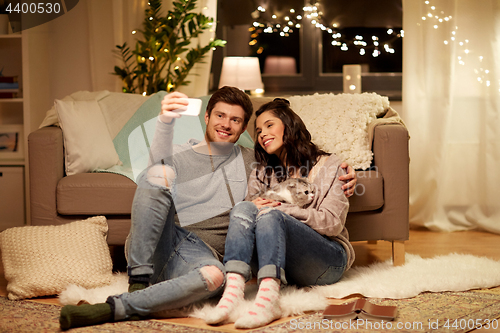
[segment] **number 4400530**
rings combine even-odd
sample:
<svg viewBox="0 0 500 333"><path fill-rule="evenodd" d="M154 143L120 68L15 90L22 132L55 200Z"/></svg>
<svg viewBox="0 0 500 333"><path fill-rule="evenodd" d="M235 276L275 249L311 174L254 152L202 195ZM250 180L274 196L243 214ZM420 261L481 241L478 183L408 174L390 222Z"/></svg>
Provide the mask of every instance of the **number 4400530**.
<svg viewBox="0 0 500 333"><path fill-rule="evenodd" d="M9 13L38 14L43 14L60 13L61 9L61 5L57 2L53 3L49 2L41 2L37 3L18 3L12 8L12 3L8 3L8 5L5 10L5 11Z"/></svg>
<svg viewBox="0 0 500 333"><path fill-rule="evenodd" d="M477 329L498 329L499 323L497 319L489 320L491 319L468 319L470 320L462 319L458 319L452 320L448 319L443 326L444 328L449 329L470 329L468 330Z"/></svg>

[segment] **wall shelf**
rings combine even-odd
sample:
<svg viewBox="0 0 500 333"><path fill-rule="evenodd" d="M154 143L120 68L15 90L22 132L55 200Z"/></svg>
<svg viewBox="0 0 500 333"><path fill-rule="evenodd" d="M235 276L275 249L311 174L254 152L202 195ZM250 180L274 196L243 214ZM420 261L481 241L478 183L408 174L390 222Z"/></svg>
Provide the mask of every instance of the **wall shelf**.
<svg viewBox="0 0 500 333"><path fill-rule="evenodd" d="M0 103L21 103L23 102L23 98L1 98L0 101Z"/></svg>
<svg viewBox="0 0 500 333"><path fill-rule="evenodd" d="M25 161L20 159L13 159L11 160L0 160L0 166L23 166L25 165Z"/></svg>
<svg viewBox="0 0 500 333"><path fill-rule="evenodd" d="M8 217L8 222L4 219L0 218L0 231L6 227L21 226L29 223L29 186L27 155L27 137L30 127L29 95L28 72L29 74L28 66L26 32L11 34L4 34L0 35L0 70L3 70L3 76L17 76L19 85L20 97L12 98L0 98L0 125L22 125L24 133L20 143L23 147L23 156L15 159L0 159L0 168L6 172L2 172L2 180L5 184L9 184L8 188L4 188L0 187L0 197L9 199L13 202L8 205L4 205L2 209L7 210L5 213L3 210L1 215ZM13 196L14 192L22 195Z"/></svg>
<svg viewBox="0 0 500 333"><path fill-rule="evenodd" d="M21 39L22 38L22 34L18 33L13 33L15 34L0 34L0 39L6 39L17 38Z"/></svg>

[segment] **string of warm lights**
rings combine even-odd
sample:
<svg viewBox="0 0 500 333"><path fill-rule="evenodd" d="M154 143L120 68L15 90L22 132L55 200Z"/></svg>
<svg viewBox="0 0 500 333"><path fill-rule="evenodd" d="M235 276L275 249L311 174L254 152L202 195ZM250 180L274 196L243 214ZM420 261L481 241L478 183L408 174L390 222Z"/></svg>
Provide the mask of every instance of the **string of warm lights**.
<svg viewBox="0 0 500 333"><path fill-rule="evenodd" d="M459 65L466 66L466 61L473 60L468 58L471 53L470 44L470 40L466 39L461 39L459 35L459 27L455 24L449 38L444 40L444 45L456 45L458 48L457 60ZM427 7L427 15L422 16L422 21L433 25L433 29L439 29L442 24L453 24L453 17L445 15L444 11L440 11L430 0L425 0L424 2ZM492 85L490 78L490 70L481 65L484 63L484 56L478 54L477 59L481 64L479 68L474 68L474 72L477 76L477 81L482 84L484 84L488 87ZM500 86L500 79L499 84Z"/></svg>
<svg viewBox="0 0 500 333"><path fill-rule="evenodd" d="M336 23L331 27L326 26L321 22L323 13L319 10L320 4L316 3L314 4L310 4L304 7L304 14L311 22L315 27L327 32L332 36L331 44L334 46L338 46L343 51L348 51L350 46L354 46L358 48L360 55L365 55L367 49L373 49L372 54L373 57L378 57L381 53L380 48L380 39L378 36L372 35L370 41L365 41L363 35L357 35L352 39L347 39L343 34L339 32L339 27ZM383 48L386 53L394 54L395 50L389 45L396 39L404 37L404 31L400 29L399 33L392 29L387 29L387 34L393 36L394 38L384 44Z"/></svg>
<svg viewBox="0 0 500 333"><path fill-rule="evenodd" d="M294 29L300 29L301 25L302 15L295 15L296 12L295 9L290 9L287 15L283 17L278 18L277 14L271 14L271 21L263 23L257 21L263 14L267 12L265 8L260 5L251 15L254 20L253 25L248 31L252 32L250 44L252 46L258 43L257 38L262 31L267 34L278 33L282 37L289 37L293 32L294 34ZM263 48L261 46L257 51L258 55L263 52Z"/></svg>
<svg viewBox="0 0 500 333"><path fill-rule="evenodd" d="M291 8L284 17L279 17L276 13L268 14L272 19L264 23L257 21L267 11L263 6L259 6L252 14L254 21L252 26L249 30L252 32L250 44L252 46L258 43L257 38L261 32L270 34L277 33L282 37L289 37L294 31L294 29L299 29L302 27L301 23L305 16L313 26L330 34L332 38L331 44L338 47L343 51L348 51L351 46L358 48L360 56L367 54L367 49L374 49L371 53L373 57L377 57L381 54L380 47L380 37L373 35L369 41L365 41L363 36L357 35L352 39L350 39L340 32L341 28L336 24L331 27L326 26L322 22L323 13L319 10L320 4L316 3L314 4L309 4L302 8L304 14L300 15L297 10ZM383 50L389 54L394 54L395 50L390 45L394 40L404 37L404 30L398 32L393 29L388 29L387 34L395 37L389 41L384 43ZM263 52L263 48L258 48L257 53L259 54Z"/></svg>

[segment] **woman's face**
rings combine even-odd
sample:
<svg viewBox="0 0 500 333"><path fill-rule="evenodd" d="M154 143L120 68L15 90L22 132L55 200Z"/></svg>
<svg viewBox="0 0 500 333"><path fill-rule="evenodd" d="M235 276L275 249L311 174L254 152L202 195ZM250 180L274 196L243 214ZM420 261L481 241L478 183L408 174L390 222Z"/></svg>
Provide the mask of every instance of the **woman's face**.
<svg viewBox="0 0 500 333"><path fill-rule="evenodd" d="M283 139L285 127L282 121L277 117L276 117L272 111L266 111L256 118L256 131L258 142L265 151L269 154L275 154L279 157L284 147Z"/></svg>

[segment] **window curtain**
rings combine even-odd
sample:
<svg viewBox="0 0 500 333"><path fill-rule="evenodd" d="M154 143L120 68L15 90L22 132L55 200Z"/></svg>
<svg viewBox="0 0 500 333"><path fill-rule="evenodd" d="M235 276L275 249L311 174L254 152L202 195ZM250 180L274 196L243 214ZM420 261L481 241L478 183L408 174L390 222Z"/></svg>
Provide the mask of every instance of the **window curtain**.
<svg viewBox="0 0 500 333"><path fill-rule="evenodd" d="M122 84L118 77L110 74L114 71L114 65L122 65L121 60L113 54L116 45L121 45L126 41L131 49L135 49L136 38L141 34L131 35L133 30L142 29L142 24L144 17L144 12L148 5L148 0L113 0L109 1L95 0L86 0L89 26L89 47L92 87L94 91L100 90L121 91ZM203 63L199 63L194 66L187 78L192 83L187 86L183 86L180 90L191 96L202 96L208 94L212 52L205 58ZM211 17L216 21L217 0L198 0L196 10L203 12L206 16ZM207 44L210 38L215 38L215 23L211 31L203 33L195 43ZM163 9L166 11L172 8L172 0L163 0Z"/></svg>
<svg viewBox="0 0 500 333"><path fill-rule="evenodd" d="M467 0L403 0L404 51L403 56L403 116L410 133L410 223L415 226L423 226L432 230L451 231L479 229L500 233L500 86L500 0L471 1Z"/></svg>

